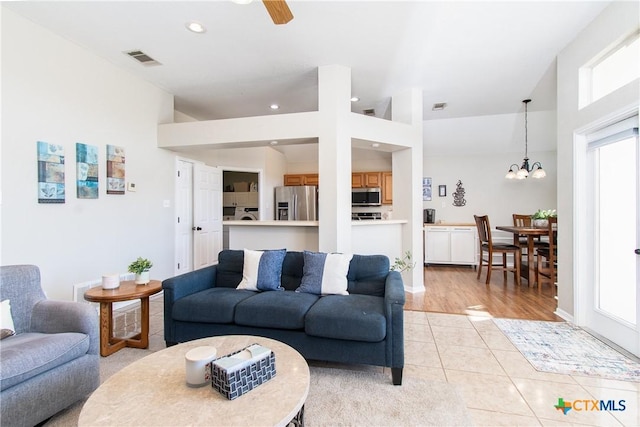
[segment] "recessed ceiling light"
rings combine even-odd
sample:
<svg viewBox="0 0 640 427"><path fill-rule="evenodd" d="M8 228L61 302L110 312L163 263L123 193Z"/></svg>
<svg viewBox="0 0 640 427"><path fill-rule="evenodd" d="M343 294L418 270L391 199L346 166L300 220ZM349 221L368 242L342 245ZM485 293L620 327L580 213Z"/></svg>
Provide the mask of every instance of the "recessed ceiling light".
<svg viewBox="0 0 640 427"><path fill-rule="evenodd" d="M279 105L277 104L271 104L270 107L272 110L275 110L279 109Z"/></svg>
<svg viewBox="0 0 640 427"><path fill-rule="evenodd" d="M447 103L434 103L432 109L434 111L440 111L445 109L447 105Z"/></svg>
<svg viewBox="0 0 640 427"><path fill-rule="evenodd" d="M277 145L278 143L278 141L274 140L270 142L270 145Z"/></svg>
<svg viewBox="0 0 640 427"><path fill-rule="evenodd" d="M381 146L380 145L379 143L373 143L372 146L373 148L377 148Z"/></svg>
<svg viewBox="0 0 640 427"><path fill-rule="evenodd" d="M196 21L186 22L185 27L190 31L196 33L202 33L206 32L206 29L203 24L200 23Z"/></svg>
<svg viewBox="0 0 640 427"><path fill-rule="evenodd" d="M251 0L232 0L233 3L244 5L247 4L249 4L253 1Z"/></svg>
<svg viewBox="0 0 640 427"><path fill-rule="evenodd" d="M354 96L350 99L352 103L353 102L357 102L361 99L359 97L355 96Z"/></svg>

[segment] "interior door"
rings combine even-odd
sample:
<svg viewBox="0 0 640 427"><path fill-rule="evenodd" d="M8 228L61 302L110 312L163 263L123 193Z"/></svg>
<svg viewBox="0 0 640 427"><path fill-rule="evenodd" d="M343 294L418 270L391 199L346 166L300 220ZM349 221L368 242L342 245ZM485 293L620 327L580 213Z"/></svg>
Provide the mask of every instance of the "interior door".
<svg viewBox="0 0 640 427"><path fill-rule="evenodd" d="M218 254L222 249L223 245L222 220L222 169L195 163L193 185L194 190L193 213L193 252L194 256L193 269L198 269L218 263Z"/></svg>
<svg viewBox="0 0 640 427"><path fill-rule="evenodd" d="M585 275L587 293L585 318L587 327L636 355L640 356L640 293L638 289L640 274L640 226L640 184L638 174L640 170L640 151L637 132L637 117L635 117L635 126L623 131L604 133L605 137L593 137L588 146L587 159L587 169L590 181L587 186L591 215L590 258L587 263L591 271Z"/></svg>
<svg viewBox="0 0 640 427"><path fill-rule="evenodd" d="M193 267L193 233L192 229L193 223L193 163L187 161L177 160L176 187L176 235L175 239L176 253L175 275L186 273L192 271Z"/></svg>

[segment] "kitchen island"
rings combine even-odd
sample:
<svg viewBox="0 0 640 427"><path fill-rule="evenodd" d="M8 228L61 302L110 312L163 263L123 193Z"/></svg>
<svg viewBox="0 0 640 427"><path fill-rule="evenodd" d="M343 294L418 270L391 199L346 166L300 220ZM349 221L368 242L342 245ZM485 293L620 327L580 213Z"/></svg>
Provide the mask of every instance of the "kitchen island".
<svg viewBox="0 0 640 427"><path fill-rule="evenodd" d="M275 221L224 221L223 225L229 229L229 249L285 249L295 251L319 251L318 221ZM391 262L402 254L402 226L408 222L405 220L361 220L352 222L352 253L367 255L372 254L381 254L386 255L390 258Z"/></svg>

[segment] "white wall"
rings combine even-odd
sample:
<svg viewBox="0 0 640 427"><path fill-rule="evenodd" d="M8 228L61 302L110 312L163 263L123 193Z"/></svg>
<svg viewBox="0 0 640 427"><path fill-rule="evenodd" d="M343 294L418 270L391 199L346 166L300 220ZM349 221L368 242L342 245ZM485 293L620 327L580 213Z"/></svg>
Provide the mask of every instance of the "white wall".
<svg viewBox="0 0 640 427"><path fill-rule="evenodd" d="M72 284L98 278L105 273L126 272L128 264L139 255L153 260L152 278L164 279L173 273L173 208L162 207L166 199L173 206L173 154L157 148L157 124L173 120L173 99L171 95L115 67L110 63L3 8L2 13L2 233L2 265L24 263L39 265L44 288L50 298L72 299ZM65 146L66 204L38 204L36 141L43 141ZM75 180L75 142L82 142L99 147L100 194L97 200L76 199ZM126 181L137 183L137 192L123 195L106 195L106 171L105 148L108 143L123 146L126 151Z"/></svg>
<svg viewBox="0 0 640 427"><path fill-rule="evenodd" d="M637 30L640 25L640 8L638 2L613 2L562 51L558 58L558 92L557 96L558 114L558 162L560 168L558 187L559 204L558 259L558 310L563 317L570 317L576 314L575 309L577 291L582 284L576 275L578 269L583 268L584 260L576 256L576 250L580 245L580 231L575 228L585 217L585 212L576 209L576 200L581 198L581 194L575 186L576 159L583 151L576 136L577 131L604 125L617 116L633 109L637 112L640 86L638 79L578 111L579 69L601 52L612 47Z"/></svg>
<svg viewBox="0 0 640 427"><path fill-rule="evenodd" d="M432 177L432 201L423 201L424 208L436 208L436 221L474 223L473 214L488 214L492 227L512 223L512 213L532 213L539 209L557 209L557 184L556 137L555 111L528 112L528 136L530 165L537 161L541 163L547 175L544 179L508 180L504 178L511 164L521 165L524 155L524 112L520 113L424 121L424 177ZM461 207L453 206L457 180L461 180L465 193L466 206ZM438 197L438 185L446 185L446 197Z"/></svg>

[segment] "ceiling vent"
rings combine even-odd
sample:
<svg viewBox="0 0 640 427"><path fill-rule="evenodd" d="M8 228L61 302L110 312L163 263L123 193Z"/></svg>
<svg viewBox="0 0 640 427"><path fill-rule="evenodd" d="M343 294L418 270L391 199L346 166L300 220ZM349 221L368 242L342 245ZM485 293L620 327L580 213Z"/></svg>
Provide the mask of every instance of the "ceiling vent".
<svg viewBox="0 0 640 427"><path fill-rule="evenodd" d="M133 51L123 52L143 65L147 66L162 65L160 63L145 53L139 50L135 50Z"/></svg>
<svg viewBox="0 0 640 427"><path fill-rule="evenodd" d="M447 105L447 103L434 103L432 109L434 111L440 111L445 109Z"/></svg>
<svg viewBox="0 0 640 427"><path fill-rule="evenodd" d="M364 111L363 109L363 114L369 116L375 116L375 109L365 109Z"/></svg>

